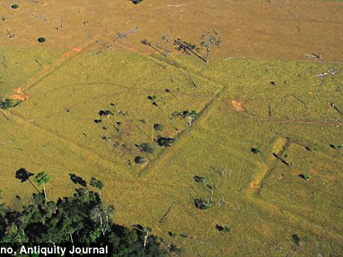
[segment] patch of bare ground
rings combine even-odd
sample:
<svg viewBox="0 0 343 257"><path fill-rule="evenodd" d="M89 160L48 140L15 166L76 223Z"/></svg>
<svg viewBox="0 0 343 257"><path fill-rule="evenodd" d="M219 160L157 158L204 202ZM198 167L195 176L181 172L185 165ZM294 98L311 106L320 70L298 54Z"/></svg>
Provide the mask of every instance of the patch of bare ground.
<svg viewBox="0 0 343 257"><path fill-rule="evenodd" d="M232 100L231 102L231 106L235 111L240 112L246 111L246 108L244 106L244 102L239 100Z"/></svg>

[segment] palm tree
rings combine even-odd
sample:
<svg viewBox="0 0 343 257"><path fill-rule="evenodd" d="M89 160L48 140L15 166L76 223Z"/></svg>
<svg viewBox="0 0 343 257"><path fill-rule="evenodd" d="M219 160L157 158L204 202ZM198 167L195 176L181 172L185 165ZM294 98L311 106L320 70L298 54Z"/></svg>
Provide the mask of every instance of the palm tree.
<svg viewBox="0 0 343 257"><path fill-rule="evenodd" d="M43 185L44 191L43 190L44 194L46 200L47 199L46 188L46 183L50 181L50 176L47 175L45 171L39 173L35 176L34 180L38 185L39 186Z"/></svg>
<svg viewBox="0 0 343 257"><path fill-rule="evenodd" d="M213 35L212 32L207 32L202 35L201 38L202 41L200 45L206 48L206 63L209 63L210 57L210 49L211 45L213 45L219 47L219 45L221 42L221 40L216 38L217 34L218 36L218 32L216 32L213 28Z"/></svg>

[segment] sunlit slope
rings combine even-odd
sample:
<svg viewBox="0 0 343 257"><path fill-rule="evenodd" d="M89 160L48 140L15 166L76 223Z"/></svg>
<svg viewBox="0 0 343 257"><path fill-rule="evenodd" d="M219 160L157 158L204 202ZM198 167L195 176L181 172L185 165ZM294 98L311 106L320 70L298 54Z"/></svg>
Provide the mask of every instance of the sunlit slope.
<svg viewBox="0 0 343 257"><path fill-rule="evenodd" d="M4 179L0 184L5 200L15 205L21 205L14 195L24 194L26 199L32 190L29 184L22 184L14 178L15 171L22 167L36 173L44 169L53 177L47 189L52 198L72 193L73 186L69 180L69 173L75 173L87 179L94 175L105 183L103 195L106 203L116 205L116 222L128 224L142 223L153 228L154 232L184 248L187 256L285 256L291 251L296 251L299 256L338 255L343 253L341 238L343 231L340 221L342 217L341 190L343 179L341 175L343 143L341 90L343 73L341 64L243 59L214 59L207 65L193 56L172 56L168 59L160 56L146 56L134 53L85 52L57 66L45 76L27 86L26 94L30 97L15 108L3 111L9 120L0 115L0 125L4 128L0 136L0 173ZM196 209L194 199L209 200L209 208L205 210ZM159 146L158 136L176 139L169 147ZM156 150L152 153L143 151L138 146L146 142ZM179 114L194 111L199 115L192 120ZM216 225L229 227L230 231L226 233L218 231ZM145 157L145 162L141 164L134 162L137 156ZM301 239L298 246L291 235L296 235ZM162 130L153 129L155 124L162 125ZM170 212L161 220L171 205Z"/></svg>
<svg viewBox="0 0 343 257"><path fill-rule="evenodd" d="M47 66L52 64L63 52L63 50L54 50L43 48L26 48L12 47L14 48L2 47L0 45L0 63L1 61L0 70L0 96L3 96L7 94L13 94L16 92L13 90L20 86L27 80L35 74L36 74Z"/></svg>
<svg viewBox="0 0 343 257"><path fill-rule="evenodd" d="M206 252L211 257L216 248L216 255L226 253L224 256L244 256L248 255L263 256L285 256L293 244L291 236L295 233L304 240L301 245L305 256L312 256L319 252L328 253L341 253L340 235L343 231L340 222L342 213L339 202L343 195L339 189L343 181L337 176L335 189L322 186L330 184L321 178L329 174L322 171L321 177L312 170L307 169L307 156L301 157L290 168L274 157L273 153L279 151L279 141L283 142L286 136L297 138L307 132L299 125L261 122L239 114L218 100L207 113L207 117L202 120L175 146L174 150L166 154L143 179L141 190L147 190L149 197L144 194L138 199L136 204L146 199L142 213L150 213L147 219L149 224L157 224L163 232L172 231L179 235L185 231L191 236L196 236L199 240L185 239L178 237L185 246L193 246L192 251ZM216 205L207 210L197 210L194 205L194 198L213 199ZM173 201L179 202L161 226L158 221ZM319 144L315 141L320 149L319 156L325 151L336 159L341 159L341 155L337 156L337 152L332 152L325 143ZM330 133L330 140L342 137L342 131L334 127L330 127L325 131ZM215 227L217 225L229 224L231 228L230 235L219 233ZM210 186L216 187L213 191L205 184L194 182L194 176L208 177ZM306 181L298 175L302 173L311 175L310 179ZM258 147L261 151L258 155L251 152L251 147ZM319 157L322 163L332 166L336 164ZM320 128L313 128L311 133L322 133ZM210 248L206 242L216 245Z"/></svg>

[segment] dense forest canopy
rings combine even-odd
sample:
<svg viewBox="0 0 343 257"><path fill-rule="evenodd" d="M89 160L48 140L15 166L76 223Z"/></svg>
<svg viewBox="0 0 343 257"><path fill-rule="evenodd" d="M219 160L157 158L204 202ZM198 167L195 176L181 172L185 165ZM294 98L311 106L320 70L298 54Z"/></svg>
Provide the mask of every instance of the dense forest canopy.
<svg viewBox="0 0 343 257"><path fill-rule="evenodd" d="M111 256L164 256L169 249L163 249L161 239L151 234L151 229L138 225L129 228L115 224L111 220L115 210L113 206L104 206L101 198L102 182L93 177L90 182L90 186L99 191L97 192L89 189L85 180L74 174L70 174L71 180L82 187L75 189L74 196L60 198L56 201L49 200L45 190L45 185L51 178L44 172L39 173L33 178L37 186L29 179L35 175L22 168L16 172L16 178L23 182L29 181L37 192L33 194L32 201L28 204L23 206L22 210L13 210L3 203L0 204L0 243L3 245L18 245L27 244L38 245L42 244L61 245L69 244L87 246L103 246L107 245L111 251ZM43 191L36 188L43 186Z"/></svg>

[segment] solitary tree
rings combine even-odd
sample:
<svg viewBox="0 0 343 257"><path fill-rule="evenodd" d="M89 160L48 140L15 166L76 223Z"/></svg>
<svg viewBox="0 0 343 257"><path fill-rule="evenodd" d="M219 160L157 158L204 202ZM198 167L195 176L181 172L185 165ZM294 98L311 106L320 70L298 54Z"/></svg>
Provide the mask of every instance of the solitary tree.
<svg viewBox="0 0 343 257"><path fill-rule="evenodd" d="M189 55L193 54L200 59L205 62L206 62L206 59L205 59L197 53L201 50L196 46L196 45L180 39L176 39L175 41L174 39L174 45L178 46L175 48L177 51L181 51L181 52L186 54Z"/></svg>
<svg viewBox="0 0 343 257"><path fill-rule="evenodd" d="M169 40L170 40L168 35L163 35L162 38L165 43L165 56L168 57L168 44Z"/></svg>
<svg viewBox="0 0 343 257"><path fill-rule="evenodd" d="M209 63L210 57L210 53L211 45L213 45L219 47L219 45L221 42L221 40L217 38L218 32L217 32L213 29L212 28L213 34L212 32L208 32L204 33L201 37L201 41L202 40L200 45L206 48L206 63Z"/></svg>
<svg viewBox="0 0 343 257"><path fill-rule="evenodd" d="M44 191L43 190L44 194L46 200L47 198L46 187L46 183L50 181L50 176L47 175L45 171L39 173L35 176L34 180L38 185L39 186L43 185Z"/></svg>
<svg viewBox="0 0 343 257"><path fill-rule="evenodd" d="M198 113L194 110L193 110L190 112L187 110L184 111L180 112L175 112L171 115L175 117L177 117L178 116L184 118L186 122L189 125L187 126L191 126L193 121L194 121L201 115Z"/></svg>

